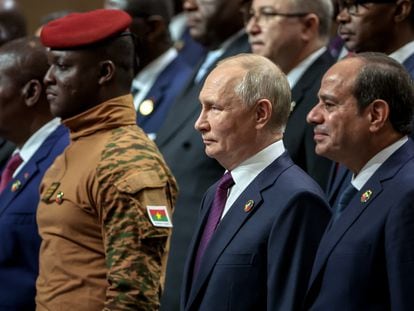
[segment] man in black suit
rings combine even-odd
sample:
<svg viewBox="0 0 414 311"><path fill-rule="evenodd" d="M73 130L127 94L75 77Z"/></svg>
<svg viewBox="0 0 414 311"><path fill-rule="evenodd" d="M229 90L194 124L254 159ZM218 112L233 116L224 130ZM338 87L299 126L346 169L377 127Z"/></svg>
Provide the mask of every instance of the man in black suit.
<svg viewBox="0 0 414 311"><path fill-rule="evenodd" d="M292 90L292 111L286 127L283 141L294 162L302 168L318 182L324 189L328 179L331 161L317 155L314 150L315 146L312 127L306 123L306 115L317 101L317 94L322 76L329 67L333 64L334 60L326 48L328 42L333 11L333 6L331 0L275 0L270 6L267 0L253 0L250 6L245 7L245 21L250 43L253 53L267 57L279 66L287 76Z"/></svg>
<svg viewBox="0 0 414 311"><path fill-rule="evenodd" d="M198 96L206 76L218 61L229 56L249 51L248 40L243 28L243 18L241 12L242 0L214 0L204 1L186 0L183 4L188 17L188 23L192 37L208 49L207 55L196 68L190 80L183 85L182 93L175 100L163 124L157 133L156 142L179 184L180 192L175 209L173 220L174 225L168 262L167 266L165 290L161 305L161 310L179 310L179 294L182 278L183 269L188 247L194 230L202 197L207 188L219 179L225 170L215 160L207 157L204 151L204 146L199 134L194 128L194 124L200 112L200 106Z"/></svg>

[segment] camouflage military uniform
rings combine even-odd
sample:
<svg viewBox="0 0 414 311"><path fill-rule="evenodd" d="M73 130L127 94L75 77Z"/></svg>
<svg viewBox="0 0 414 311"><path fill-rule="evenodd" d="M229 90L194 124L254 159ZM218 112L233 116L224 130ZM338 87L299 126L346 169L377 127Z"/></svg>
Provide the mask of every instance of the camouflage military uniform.
<svg viewBox="0 0 414 311"><path fill-rule="evenodd" d="M155 146L135 124L135 113L132 103L132 97L128 95L106 102L63 122L71 131L71 143L62 155L58 157L46 174L41 185L41 197L37 217L42 242L40 254L40 272L37 282L37 310L74 310L78 311L113 310L157 310L159 306L159 296L168 240L171 228L154 225L149 216L149 207L154 206L165 210L169 217L177 192L176 183Z"/></svg>

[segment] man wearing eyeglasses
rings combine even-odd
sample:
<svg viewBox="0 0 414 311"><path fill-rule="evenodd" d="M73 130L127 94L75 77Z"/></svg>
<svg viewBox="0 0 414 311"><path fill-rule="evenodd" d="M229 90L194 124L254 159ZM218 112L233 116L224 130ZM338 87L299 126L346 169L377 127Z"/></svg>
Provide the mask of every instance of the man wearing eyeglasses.
<svg viewBox="0 0 414 311"><path fill-rule="evenodd" d="M414 13L412 0L374 0L370 1L364 0L339 0L339 12L337 16L337 20L339 24L338 33L344 41L348 50L358 53L361 52L381 52L386 54L403 64L413 78L414 76Z"/></svg>
<svg viewBox="0 0 414 311"><path fill-rule="evenodd" d="M337 20L339 24L338 33L344 41L347 49L356 53L365 52L381 52L387 54L402 64L409 73L412 78L414 78L414 10L412 0L375 0L371 1L361 0L340 0ZM347 184L351 181L352 173L342 165L334 167L327 189L329 200L332 206L336 205L340 195ZM410 138L414 138L413 132Z"/></svg>
<svg viewBox="0 0 414 311"><path fill-rule="evenodd" d="M267 57L280 67L287 76L292 92L292 109L285 131L283 141L293 160L298 165L310 175L325 189L332 161L317 155L314 150L315 146L313 139L313 130L306 122L306 115L317 101L317 93L322 75L335 61L326 49L329 38L329 34L333 13L333 6L331 0L253 0L250 6L246 6L244 11L246 28L253 53Z"/></svg>

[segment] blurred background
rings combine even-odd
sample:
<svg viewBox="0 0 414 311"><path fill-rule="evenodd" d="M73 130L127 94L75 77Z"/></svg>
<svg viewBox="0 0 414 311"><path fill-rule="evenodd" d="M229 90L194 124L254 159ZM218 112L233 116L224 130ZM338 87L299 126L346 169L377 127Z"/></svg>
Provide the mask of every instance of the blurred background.
<svg viewBox="0 0 414 311"><path fill-rule="evenodd" d="M53 12L57 12L65 10L80 11L85 11L104 7L103 6L103 0L39 0L35 1L31 0L17 0L18 3L27 20L28 26L28 30L29 34L33 34L40 25L42 18L48 15Z"/></svg>

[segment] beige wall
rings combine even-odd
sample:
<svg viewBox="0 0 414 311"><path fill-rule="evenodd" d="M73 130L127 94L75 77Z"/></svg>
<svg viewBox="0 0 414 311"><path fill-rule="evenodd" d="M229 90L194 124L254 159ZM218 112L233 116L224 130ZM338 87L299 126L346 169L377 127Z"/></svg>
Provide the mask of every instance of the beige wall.
<svg viewBox="0 0 414 311"><path fill-rule="evenodd" d="M46 15L52 12L59 11L67 9L78 11L85 11L100 8L103 6L103 0L18 0L19 3L27 19L29 31L32 35L39 25L41 18Z"/></svg>

